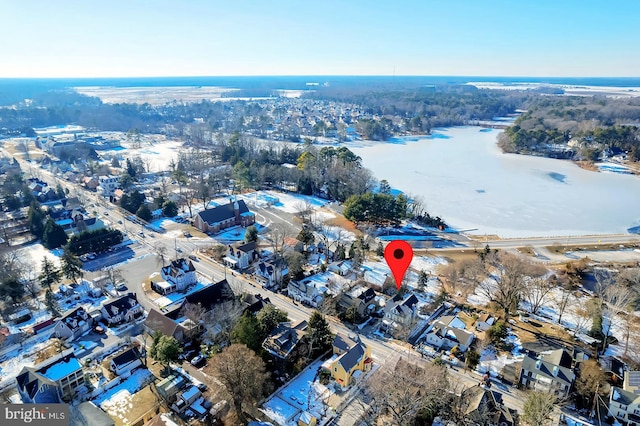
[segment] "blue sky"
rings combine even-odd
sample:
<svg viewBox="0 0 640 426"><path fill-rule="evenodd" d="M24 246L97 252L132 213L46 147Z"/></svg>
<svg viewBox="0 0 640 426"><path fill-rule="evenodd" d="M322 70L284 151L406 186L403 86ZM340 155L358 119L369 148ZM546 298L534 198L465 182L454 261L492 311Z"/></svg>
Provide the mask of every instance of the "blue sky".
<svg viewBox="0 0 640 426"><path fill-rule="evenodd" d="M640 76L640 0L418 0L414 1L336 0L225 0L144 1L138 0L71 1L63 0L0 0L0 77L221 76L248 75L393 75L435 75L528 76Z"/></svg>

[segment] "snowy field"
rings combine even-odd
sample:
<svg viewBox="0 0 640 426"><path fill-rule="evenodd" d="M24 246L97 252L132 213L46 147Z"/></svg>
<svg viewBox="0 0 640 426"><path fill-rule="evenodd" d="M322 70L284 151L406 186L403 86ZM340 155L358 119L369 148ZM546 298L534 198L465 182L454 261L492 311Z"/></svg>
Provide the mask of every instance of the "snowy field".
<svg viewBox="0 0 640 426"><path fill-rule="evenodd" d="M59 267L60 265L60 259L48 250L41 244L33 244L17 250L18 258L27 265L32 266L34 271L34 275L39 274L42 262L44 258L49 259L55 265Z"/></svg>
<svg viewBox="0 0 640 426"><path fill-rule="evenodd" d="M297 420L302 411L307 411L318 419L318 424L322 424L324 418L329 412L329 408L326 403L332 393L330 389L316 381L314 381L318 368L322 365L322 361L316 361L308 367L294 379L278 392L270 397L263 405L262 411L277 424L282 426L297 425Z"/></svg>
<svg viewBox="0 0 640 426"><path fill-rule="evenodd" d="M363 159L363 165L372 170L377 179L387 179L393 187L398 188L410 195L422 197L430 214L440 216L449 224L459 229L477 229L476 234L497 234L504 237L547 236L616 233L625 233L629 228L640 224L640 178L620 173L599 173L585 170L568 161L513 154L503 154L495 144L499 131L470 126L438 129L429 137L379 143L364 142L346 145Z"/></svg>
<svg viewBox="0 0 640 426"><path fill-rule="evenodd" d="M121 419L123 424L128 424L129 419L126 418L126 415L133 407L132 399L133 395L153 380L154 376L146 369L138 369L129 377L119 384L101 394L93 402L102 408L111 416Z"/></svg>
<svg viewBox="0 0 640 426"><path fill-rule="evenodd" d="M50 340L50 332L46 332L41 335L38 335L22 345L15 345L10 348L3 348L3 352L0 356L0 389L3 389L9 382L13 382L24 366L32 366L35 364L36 356L38 352L47 348L51 344Z"/></svg>

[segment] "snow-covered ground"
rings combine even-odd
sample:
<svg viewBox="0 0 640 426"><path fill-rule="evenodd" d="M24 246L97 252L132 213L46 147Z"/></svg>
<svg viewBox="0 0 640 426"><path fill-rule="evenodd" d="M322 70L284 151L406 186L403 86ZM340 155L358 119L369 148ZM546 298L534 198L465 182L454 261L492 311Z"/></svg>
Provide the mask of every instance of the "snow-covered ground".
<svg viewBox="0 0 640 426"><path fill-rule="evenodd" d="M60 264L60 259L49 251L41 244L32 244L28 246L17 250L18 255L21 260L35 271L36 275L40 272L42 262L44 258L46 258L59 268Z"/></svg>
<svg viewBox="0 0 640 426"><path fill-rule="evenodd" d="M0 389L4 388L8 381L13 381L20 372L24 366L35 366L36 355L39 351L43 350L51 344L50 339L50 332L46 332L31 339L21 345L16 345L9 350L3 353L0 357Z"/></svg>
<svg viewBox="0 0 640 426"><path fill-rule="evenodd" d="M318 368L322 365L322 361L316 361L310 365L301 373L278 392L270 397L263 405L262 411L276 423L283 426L294 425L298 425L297 420L299 416L303 411L307 411L318 419L318 424L322 424L324 419L330 412L326 402L333 392L328 388L315 379Z"/></svg>
<svg viewBox="0 0 640 426"><path fill-rule="evenodd" d="M127 424L129 420L125 415L133 408L132 397L137 392L153 379L152 373L146 369L138 369L129 377L119 384L101 394L95 399L94 403L102 408L112 416L121 419L123 424Z"/></svg>

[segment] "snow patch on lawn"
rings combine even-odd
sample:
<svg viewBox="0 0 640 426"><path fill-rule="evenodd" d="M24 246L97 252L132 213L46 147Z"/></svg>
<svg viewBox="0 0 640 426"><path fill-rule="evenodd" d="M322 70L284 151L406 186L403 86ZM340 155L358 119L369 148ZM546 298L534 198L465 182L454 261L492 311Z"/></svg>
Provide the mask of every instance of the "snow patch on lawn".
<svg viewBox="0 0 640 426"><path fill-rule="evenodd" d="M126 418L127 413L133 408L132 399L133 395L149 383L153 377L152 373L148 370L144 369L139 369L121 383L108 390L96 398L94 402L107 412L112 416L121 419L126 424L130 420Z"/></svg>

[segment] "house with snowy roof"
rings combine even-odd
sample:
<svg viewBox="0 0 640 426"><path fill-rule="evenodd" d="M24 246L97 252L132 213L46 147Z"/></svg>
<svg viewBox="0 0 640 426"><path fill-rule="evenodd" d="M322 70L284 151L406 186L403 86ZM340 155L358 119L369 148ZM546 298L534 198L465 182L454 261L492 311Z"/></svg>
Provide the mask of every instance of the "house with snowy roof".
<svg viewBox="0 0 640 426"><path fill-rule="evenodd" d="M133 347L112 358L110 362L110 369L116 374L120 375L125 372L127 372L142 365L141 359L141 355L137 348Z"/></svg>
<svg viewBox="0 0 640 426"><path fill-rule="evenodd" d="M575 379L575 374L573 370L573 358L571 354L563 349L559 349L540 354L536 357L530 354L523 359L518 384L522 388L532 389L543 392L552 393L561 397L567 397L569 394Z"/></svg>
<svg viewBox="0 0 640 426"><path fill-rule="evenodd" d="M131 322L144 314L144 311L142 307L138 302L134 293L129 293L111 302L104 304L101 309L103 319L111 326L126 322Z"/></svg>
<svg viewBox="0 0 640 426"><path fill-rule="evenodd" d="M184 258L180 258L170 262L170 264L161 268L161 277L168 282L174 285L171 287L178 291L183 291L190 286L196 284L197 280L195 267L191 261Z"/></svg>
<svg viewBox="0 0 640 426"><path fill-rule="evenodd" d="M246 227L255 223L255 214L250 211L243 200L235 200L231 198L229 203L206 209L198 213L195 217L193 224L198 230L207 233L215 233L227 228L234 226L241 226Z"/></svg>
<svg viewBox="0 0 640 426"><path fill-rule="evenodd" d="M255 240L247 243L237 243L228 245L226 255L223 259L224 262L228 267L239 270L243 270L249 267L259 256L259 255L256 249L257 248Z"/></svg>
<svg viewBox="0 0 640 426"><path fill-rule="evenodd" d="M334 339L333 344L333 353L332 357L323 363L322 367L328 370L331 374L333 379L344 388L354 384L363 373L371 370L372 364L371 353L370 348L355 335L351 336L346 336L342 334L337 334Z"/></svg>
<svg viewBox="0 0 640 426"><path fill-rule="evenodd" d="M388 303L385 306L385 312L384 316L386 321L393 325L409 327L416 316L416 312L418 301L417 297L412 294L406 298Z"/></svg>
<svg viewBox="0 0 640 426"><path fill-rule="evenodd" d="M457 346L460 351L465 352L472 343L475 336L473 332L466 329L466 324L456 316L447 315L440 318L432 325L431 329L426 336L426 343L432 346L438 350L443 349L451 349Z"/></svg>
<svg viewBox="0 0 640 426"><path fill-rule="evenodd" d="M93 319L83 307L78 307L63 316L56 324L53 332L54 336L59 338L75 340L83 334L91 330L93 323Z"/></svg>
<svg viewBox="0 0 640 426"><path fill-rule="evenodd" d="M295 356L296 352L302 345L306 337L307 321L302 320L295 323L287 322L280 323L263 342L262 347L268 352L274 356L282 360L290 360Z"/></svg>
<svg viewBox="0 0 640 426"><path fill-rule="evenodd" d="M612 387L609 396L609 415L615 418L624 424L631 426L640 426L640 371L624 371L623 387Z"/></svg>
<svg viewBox="0 0 640 426"><path fill-rule="evenodd" d="M271 289L276 287L282 283L284 279L288 274L288 267L284 259L278 259L274 261L259 261L255 268L255 279L260 282L264 288Z"/></svg>
<svg viewBox="0 0 640 426"><path fill-rule="evenodd" d="M303 280L299 281L290 281L287 287L288 296L295 300L313 307L319 307L323 300L323 295L311 280Z"/></svg>
<svg viewBox="0 0 640 426"><path fill-rule="evenodd" d="M374 290L368 287L356 286L347 292L343 293L338 301L338 308L341 310L346 312L349 308L354 307L359 315L363 316L369 312L369 306L374 305L375 294Z"/></svg>
<svg viewBox="0 0 640 426"><path fill-rule="evenodd" d="M75 394L85 383L83 370L71 348L33 367L24 367L16 378L17 388L23 403L59 403L70 401Z"/></svg>

